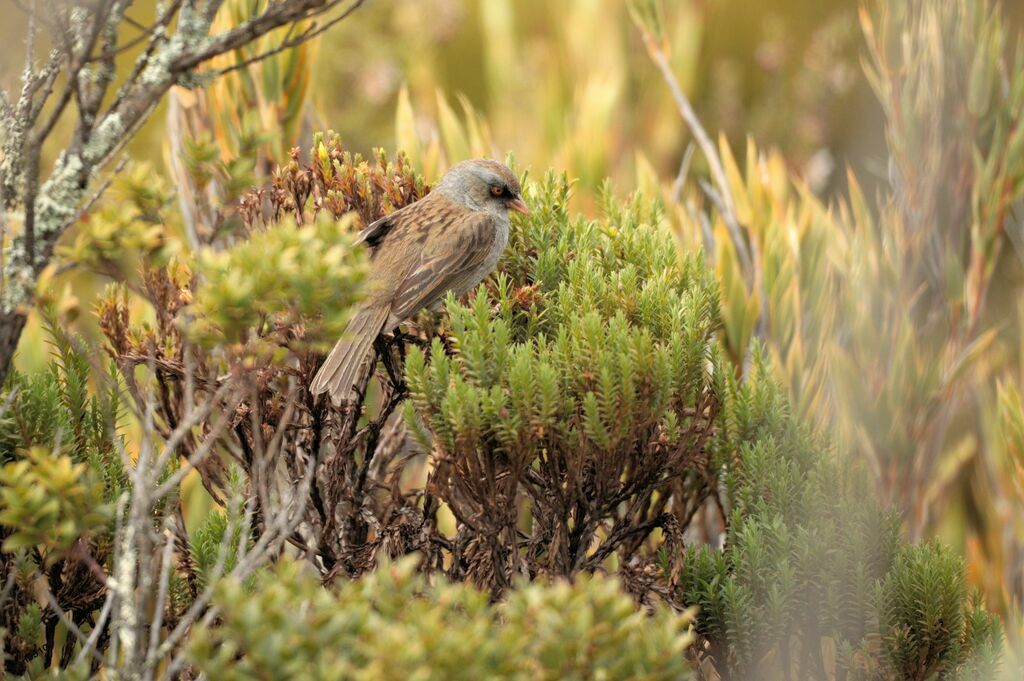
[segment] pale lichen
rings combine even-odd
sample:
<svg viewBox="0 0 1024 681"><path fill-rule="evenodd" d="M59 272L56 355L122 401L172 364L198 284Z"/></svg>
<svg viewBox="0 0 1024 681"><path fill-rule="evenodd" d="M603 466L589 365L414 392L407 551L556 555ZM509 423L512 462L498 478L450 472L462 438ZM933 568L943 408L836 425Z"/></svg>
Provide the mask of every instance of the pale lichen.
<svg viewBox="0 0 1024 681"><path fill-rule="evenodd" d="M174 46L174 37L166 47L149 58L139 78L140 83L144 86L161 86L171 80L171 65L180 53Z"/></svg>
<svg viewBox="0 0 1024 681"><path fill-rule="evenodd" d="M80 149L65 151L58 159L50 176L41 186L34 201L33 234L37 243L50 245L78 215L90 181L97 170L136 125L139 114L138 101L104 115ZM197 11L194 3L184 3L180 8L174 32L170 34L166 25L157 26L154 33L157 49L144 53L136 64L140 69L138 81L131 83L123 101L160 97L175 81L190 88L208 85L213 76L175 67L183 57L202 55L214 45L216 38L210 36L212 11ZM28 254L23 234L12 239L3 263L3 284L0 303L3 312L9 312L30 302L35 285L37 248L35 254ZM16 110L7 112L2 121L4 131L3 152L0 156L0 181L9 193L19 197L24 185L25 162L19 145L25 133ZM111 78L110 64L82 67L79 77L83 85L101 85ZM86 24L92 17L81 6L75 6L69 17L73 41L81 41ZM162 0L158 5L158 17L166 14L167 4ZM56 69L61 61L50 59ZM87 129L93 121L85 120Z"/></svg>
<svg viewBox="0 0 1024 681"><path fill-rule="evenodd" d="M85 191L83 175L87 170L79 155L65 153L58 158L53 174L41 187L35 202L34 236L38 242L54 239L76 216ZM8 315L19 307L28 304L31 300L35 285L35 268L24 242L24 235L18 235L12 242L4 262L3 281L3 292L0 298L0 311Z"/></svg>
<svg viewBox="0 0 1024 681"><path fill-rule="evenodd" d="M85 191L83 179L87 168L79 154L68 153L61 156L52 175L43 185L36 199L35 220L35 232L38 237L47 237L63 228L69 220L74 218Z"/></svg>
<svg viewBox="0 0 1024 681"><path fill-rule="evenodd" d="M104 117L104 118L92 133L83 151L83 156L87 164L91 166L100 162L110 154L122 140L126 132L126 128L120 114L113 112Z"/></svg>
<svg viewBox="0 0 1024 681"><path fill-rule="evenodd" d="M15 241L5 254L4 263L4 284L0 293L0 311L7 316L31 302L31 293L34 288L34 271L25 264L24 247ZM18 266L13 263L23 263Z"/></svg>

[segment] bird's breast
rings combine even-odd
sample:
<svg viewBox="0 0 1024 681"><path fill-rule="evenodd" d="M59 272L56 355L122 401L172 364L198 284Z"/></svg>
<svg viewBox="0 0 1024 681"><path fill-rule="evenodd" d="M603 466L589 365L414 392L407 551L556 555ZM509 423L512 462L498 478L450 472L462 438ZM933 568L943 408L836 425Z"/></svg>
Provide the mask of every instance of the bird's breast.
<svg viewBox="0 0 1024 681"><path fill-rule="evenodd" d="M495 268L508 243L509 233L509 221L498 219L495 223L494 237L490 244L487 254L478 268L467 273L463 279L451 287L457 298L476 288Z"/></svg>

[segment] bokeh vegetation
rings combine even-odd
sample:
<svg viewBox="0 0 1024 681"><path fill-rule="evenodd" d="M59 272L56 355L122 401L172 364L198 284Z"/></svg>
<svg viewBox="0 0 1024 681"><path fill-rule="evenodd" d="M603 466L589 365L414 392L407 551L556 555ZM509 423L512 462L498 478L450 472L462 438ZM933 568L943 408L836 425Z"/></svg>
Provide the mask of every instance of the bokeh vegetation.
<svg viewBox="0 0 1024 681"><path fill-rule="evenodd" d="M188 370L240 380L246 391L223 394L183 451L194 456L208 436L240 432L237 444L202 462L190 476L174 457L153 456L147 476L182 483L173 524L162 499L142 504L195 568L168 577L166 632L198 602L215 602L225 618L169 664L195 662L210 674L248 676L202 646L219 640L231 651L262 650L280 635L293 637L280 653L335 647L371 631L383 651L395 637L423 641L403 664L440 669L436 620L468 639L526 651L547 643L515 609L577 601L596 616L623 608L619 587L656 613L634 669L675 669L686 621L666 611L698 605L689 657L703 678L746 678L750 673L863 679L993 678L999 655L1010 679L1021 668L1024 584L1024 345L1022 193L1024 189L1024 8L978 0L871 2L618 2L614 0L428 0L418 3L370 3L355 22L198 91L180 90L133 146L133 164L65 241L38 294L53 307L35 316L19 351L16 406L0 420L7 550L31 545L36 554L18 563L19 579L67 565L69 586L87 584L82 611L102 605L88 562L112 569L115 504L129 484L125 463L164 448L182 416L216 386L183 385ZM366 495L364 517L336 519L303 535L336 590L325 592L295 564L257 573L236 533L247 521L242 489L261 475L257 463L319 431L306 425L275 440L316 364L316 341L343 322L363 269L345 248L347 224L315 219L284 198L310 176L347 198L330 212L362 211L355 223L416 197L455 159L508 154L539 177L550 167L573 179L572 190L553 176L531 188L536 217L519 224L500 273L479 296L415 327L420 343L406 338L409 436L396 426L401 383L390 375L370 397L370 426L337 479ZM651 34L712 137L728 186L718 183L647 51ZM29 659L69 627L22 588L16 650ZM418 569L511 597L498 607L469 586L421 583L408 563L351 583L382 555L424 554ZM340 145L375 161L377 145L405 152L390 172L409 181L403 197L373 194L388 160L363 166ZM620 583L583 579L581 586L515 586L517 578L595 571L617 571ZM116 406L135 379L144 397L170 385L169 407ZM74 357L115 329L116 368ZM343 679L400 674L338 653ZM509 674L567 674L557 649L545 670L501 668ZM421 594L423 611L403 612L390 591ZM242 592L267 605L276 629L244 607ZM476 649L459 670L492 670L496 662ZM287 510L290 491L268 485L264 504ZM264 412L241 411L244 426L214 419L248 404L265 404ZM611 463L611 488L594 488L590 471ZM365 437L396 447L394 458L375 459ZM289 621L292 601L309 603L309 624ZM626 616L619 641L639 641L640 623ZM121 287L102 298L101 325L89 311L111 279ZM238 21L248 3L230 2L218 21ZM326 441L359 422L325 420ZM699 459L665 456L686 441ZM420 464L423 446L433 451L434 477ZM497 450L506 476L487 477ZM262 453L235 451L262 439ZM580 620L549 624L579 632ZM289 539L276 529L275 551Z"/></svg>
<svg viewBox="0 0 1024 681"><path fill-rule="evenodd" d="M125 284L111 284L95 309L110 364L90 361L86 345L53 322L49 334L61 359L37 379L14 372L8 390L10 457L1 477L5 499L3 567L10 584L4 622L9 672L35 676L48 666L86 675L102 668L172 678L180 671L249 679L260 670L312 678L448 678L450 670L502 676L682 678L693 663L705 679L740 679L758 670L773 677L986 678L999 666L1002 636L998 621L966 596L963 564L944 546L902 544L897 521L870 498L868 480L794 417L758 354L747 377L737 375L716 332L721 328L717 281L699 253L682 257L659 203L639 196L623 203L606 191L600 220L589 220L568 210L569 182L553 173L525 186L534 214L518 221L498 275L465 303L449 297L441 319L423 312L408 333L377 345L380 379L362 376L356 408L338 408L313 400L307 386L321 358L315 342L351 304L364 267L342 231L354 214L367 223L429 190L403 160L362 161L330 135L316 136L309 164L288 163L275 174L268 197L256 189L241 199L237 232L212 238L200 251L144 266L138 291L155 319L132 312ZM190 527L185 479L196 476L208 502ZM132 456L120 436L121 396L140 433ZM269 262L283 296L266 287ZM324 303L324 278L335 287L335 301ZM90 375L100 390L89 400L84 390ZM63 450L63 427L78 435ZM254 263L254 249L273 255Z"/></svg>

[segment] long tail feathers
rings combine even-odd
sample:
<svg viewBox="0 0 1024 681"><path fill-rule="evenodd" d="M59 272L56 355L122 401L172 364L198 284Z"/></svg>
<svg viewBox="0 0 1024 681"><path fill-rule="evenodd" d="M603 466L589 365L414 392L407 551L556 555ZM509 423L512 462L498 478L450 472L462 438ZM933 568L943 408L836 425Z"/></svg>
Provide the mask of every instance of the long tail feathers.
<svg viewBox="0 0 1024 681"><path fill-rule="evenodd" d="M375 306L361 310L349 323L341 340L338 341L318 371L311 384L310 389L313 395L328 392L334 405L338 405L352 397L353 385L374 341L382 331L390 311L385 307Z"/></svg>

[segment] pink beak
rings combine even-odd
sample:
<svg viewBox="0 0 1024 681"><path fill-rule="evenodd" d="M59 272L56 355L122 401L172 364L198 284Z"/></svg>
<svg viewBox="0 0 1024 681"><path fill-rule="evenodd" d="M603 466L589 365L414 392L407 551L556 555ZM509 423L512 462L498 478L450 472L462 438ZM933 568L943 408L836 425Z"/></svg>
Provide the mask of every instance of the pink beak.
<svg viewBox="0 0 1024 681"><path fill-rule="evenodd" d="M505 203L506 207L510 209L525 215L529 215L531 211L521 197L518 197Z"/></svg>

